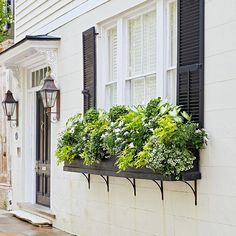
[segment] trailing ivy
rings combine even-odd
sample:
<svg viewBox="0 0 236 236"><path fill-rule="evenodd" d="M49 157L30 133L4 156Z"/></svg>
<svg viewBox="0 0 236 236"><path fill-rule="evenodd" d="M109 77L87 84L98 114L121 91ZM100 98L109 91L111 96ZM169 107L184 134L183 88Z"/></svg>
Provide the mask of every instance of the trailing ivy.
<svg viewBox="0 0 236 236"><path fill-rule="evenodd" d="M9 36L9 34L6 28L7 25L12 23L13 21L12 12L10 7L6 5L6 1L4 0L0 0L0 43L7 39Z"/></svg>
<svg viewBox="0 0 236 236"><path fill-rule="evenodd" d="M194 150L198 150L204 147L207 141L207 135L204 129L199 129L198 124L192 122L191 117L185 112L181 111L181 108L170 104L158 98L150 101L146 107L142 106L133 107L119 106L112 107L109 112L102 111L98 111L91 109L86 113L83 119L81 113L68 120L66 129L59 138L56 154L59 163L64 161L71 162L76 158L80 158L84 160L84 165L91 165L99 163L105 159L113 157L117 159L116 164L118 167L119 171L125 171L129 168L149 168L166 176L174 176L179 179L181 172L191 169L193 166L193 162L196 158Z"/></svg>

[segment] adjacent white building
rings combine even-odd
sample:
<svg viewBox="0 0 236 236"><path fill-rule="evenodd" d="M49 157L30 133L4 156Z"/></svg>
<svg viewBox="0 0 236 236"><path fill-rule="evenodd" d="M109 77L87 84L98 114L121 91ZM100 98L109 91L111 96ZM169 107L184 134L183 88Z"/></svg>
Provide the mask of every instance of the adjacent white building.
<svg viewBox="0 0 236 236"><path fill-rule="evenodd" d="M236 69L234 65L236 56L236 2L232 0L226 2L219 0L125 0L53 0L45 1L15 0L15 45L0 54L0 74L3 91L11 90L19 105L19 124L16 128L14 122L6 122L7 126L2 128L2 143L6 142L11 170L11 180L8 185L11 191L12 209L36 207L32 204L44 205L43 211L54 217L52 221L54 226L70 233L83 236L101 235L106 236L126 235L145 236L210 236L223 235L232 236L236 235L236 152L233 147L236 140L236 96L234 90L236 86ZM95 32L96 53L94 57L96 68L92 76L97 80L92 99L96 100L97 107L107 109L115 104L144 104L153 97L167 98L174 103L178 100L177 88L178 14L177 8L182 6L183 11L192 7L194 12L201 9L198 17L200 28L205 33L199 36L200 53L203 59L199 66L200 74L204 66L204 94L200 100L202 110L204 101L204 112L201 117L210 139L207 149L200 153L200 170L202 177L197 183L197 205L194 204L194 195L189 186L181 182L164 182L164 201L158 188L151 180L136 180L137 195L134 197L132 187L126 179L110 177L110 191L106 192L106 186L101 176L91 175L90 191L86 179L82 174L63 171L63 165L57 166L55 155L58 134L64 129L67 119L78 112L83 112L86 100L81 92L84 90L84 71L83 34ZM38 93L49 67L60 91L60 120L52 123L44 114ZM190 32L195 27L194 16L186 20ZM203 16L206 20L202 28ZM204 37L205 45L200 40ZM195 57L194 52L189 60ZM194 8L199 3L200 8ZM90 106L93 101L87 101Z"/></svg>

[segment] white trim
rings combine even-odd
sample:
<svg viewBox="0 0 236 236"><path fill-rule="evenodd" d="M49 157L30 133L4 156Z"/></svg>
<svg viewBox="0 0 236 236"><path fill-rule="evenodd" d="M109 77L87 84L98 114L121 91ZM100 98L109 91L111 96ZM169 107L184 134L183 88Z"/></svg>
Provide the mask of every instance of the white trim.
<svg viewBox="0 0 236 236"><path fill-rule="evenodd" d="M63 15L51 22L47 25L40 29L32 33L33 34L44 34L49 33L59 28L67 23L84 14L88 12L109 1L111 0L89 0L72 10Z"/></svg>
<svg viewBox="0 0 236 236"><path fill-rule="evenodd" d="M50 41L44 40L46 41L38 40L25 40L27 41L23 42L15 47L10 49L2 54L0 56L0 65L9 64L19 65L18 64L19 56L22 55L22 60L24 57L24 53L26 53L33 49L36 54L37 52L36 48L37 49L49 49L53 50L54 49L58 49L60 44L60 41ZM32 51L31 54L32 56ZM17 61L16 59L17 56Z"/></svg>
<svg viewBox="0 0 236 236"><path fill-rule="evenodd" d="M166 50L165 43L165 33L166 31L164 21L165 16L164 14L165 4L163 0L159 1L157 1L157 45L156 52L157 58L156 62L157 74L156 80L157 78L157 85L156 90L157 88L157 93L158 97L164 98L164 81L166 77L165 74L165 48Z"/></svg>
<svg viewBox="0 0 236 236"><path fill-rule="evenodd" d="M177 69L177 57L176 60L176 65L171 65L171 45L170 28L170 5L175 2L177 1L175 0L167 0L166 5L166 25L165 27L167 31L165 35L166 35L166 37L165 41L167 42L166 49L166 56L165 60L166 66L164 87L164 97L168 99L170 99L171 102L175 104L176 103L177 83L177 78L175 78L175 94L172 94L173 97L167 97L168 94L167 89L168 91L168 86L167 84L169 80L168 75L168 73ZM176 17L177 15L177 11L176 12ZM176 9L177 10L177 6Z"/></svg>
<svg viewBox="0 0 236 236"><path fill-rule="evenodd" d="M24 88L25 94L25 108L24 106L25 114L25 118L24 120L28 127L27 131L27 135L24 135L25 141L24 149L26 152L24 156L25 158L25 185L26 192L25 193L25 201L29 201L31 203L36 204L36 172L35 174L36 157L37 153L36 152L36 94L41 88L41 86L34 87L32 88L30 87L32 79L32 71L43 69L48 66L46 63L39 67L32 69L28 69L25 73L25 90ZM30 110L32 112L27 112Z"/></svg>
<svg viewBox="0 0 236 236"><path fill-rule="evenodd" d="M137 79L142 77L146 77L152 75L156 75L156 71L152 72L151 72L137 75L125 78L126 82L127 81L134 79Z"/></svg>

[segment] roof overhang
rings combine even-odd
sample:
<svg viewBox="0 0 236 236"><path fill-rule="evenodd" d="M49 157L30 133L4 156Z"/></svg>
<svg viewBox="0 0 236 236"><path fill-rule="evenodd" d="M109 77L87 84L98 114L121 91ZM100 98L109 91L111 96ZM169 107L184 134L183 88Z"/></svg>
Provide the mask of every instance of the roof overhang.
<svg viewBox="0 0 236 236"><path fill-rule="evenodd" d="M39 36L27 36L23 39L12 46L6 50L0 53L0 65L3 66L7 67L12 66L19 66L32 67L35 63L35 65L39 62L45 60L45 57L46 53L42 53L50 50L52 51L56 51L59 47L60 42L60 38L58 37L54 37L45 35L41 35Z"/></svg>

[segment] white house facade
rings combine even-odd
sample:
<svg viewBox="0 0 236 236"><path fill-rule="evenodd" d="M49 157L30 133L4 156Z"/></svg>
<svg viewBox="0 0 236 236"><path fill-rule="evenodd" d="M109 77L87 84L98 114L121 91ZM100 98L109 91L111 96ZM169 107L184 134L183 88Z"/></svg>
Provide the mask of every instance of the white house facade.
<svg viewBox="0 0 236 236"><path fill-rule="evenodd" d="M10 176L8 186L10 190L11 209L24 209L25 205L44 205L43 211L48 212L55 227L76 235L87 236L97 235L108 236L124 235L145 236L197 236L236 235L236 165L234 144L236 140L236 96L234 90L236 86L236 68L234 64L236 56L236 1L230 0L226 3L220 0L128 0L124 1L112 0L82 0L44 1L15 0L15 44L0 54L0 74L3 93L10 90L18 103L19 122L17 127L16 122L6 122L6 127L0 127L4 146L9 156L11 171L0 170L0 178L2 171ZM182 103L182 90L177 90L177 86L181 87L177 78L184 77L187 72L190 87L200 90L199 106L196 108L192 99L186 105L209 134L208 147L200 153L200 175L186 182L176 181L157 181L158 185L151 180L118 178L110 176L109 180L98 175L77 173L56 163L55 152L59 133L63 130L68 119L79 112L83 113L85 107L95 104L99 108L108 109L116 104L134 105L147 103L151 98L160 97L167 99L172 103ZM39 94L43 80L49 70L60 92L60 103L55 108L54 113L60 106L60 119L49 119L43 109ZM181 22L189 27L188 31L199 29L199 35L190 35L196 42L196 51L191 51L190 60L187 55L189 48L185 45L180 57L181 38L186 33L185 29L180 28ZM86 91L92 89L84 85L86 70L86 64L91 77L96 80L92 100L86 100ZM179 17L186 10L193 13L188 19ZM195 75L200 80L199 85L190 84ZM92 59L87 66L86 50L91 50L88 58ZM196 67L188 69L192 59ZM189 60L189 65L183 60Z"/></svg>

